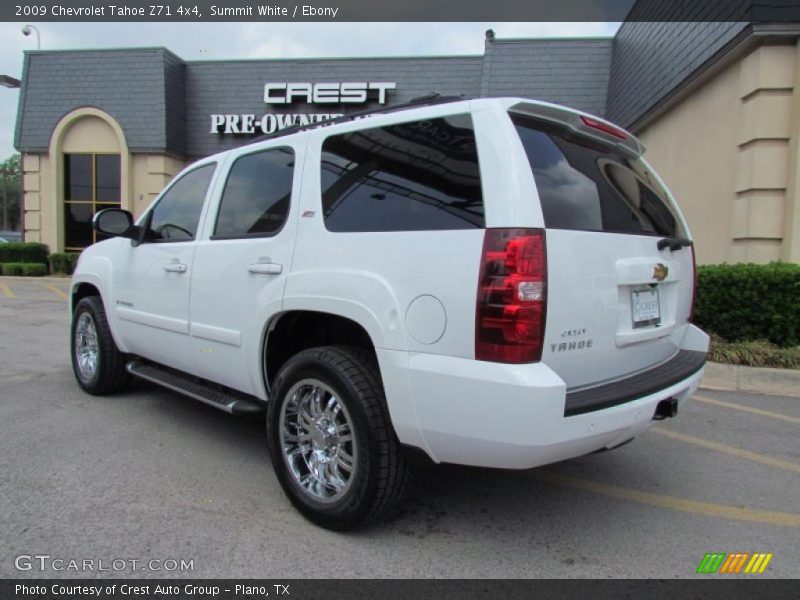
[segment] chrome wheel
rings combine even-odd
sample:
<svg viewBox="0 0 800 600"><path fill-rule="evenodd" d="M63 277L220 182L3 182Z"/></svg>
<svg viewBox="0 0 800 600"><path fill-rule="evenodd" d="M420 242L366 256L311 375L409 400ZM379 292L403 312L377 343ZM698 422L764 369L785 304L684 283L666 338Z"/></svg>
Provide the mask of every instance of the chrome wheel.
<svg viewBox="0 0 800 600"><path fill-rule="evenodd" d="M99 360L99 350L97 333L95 324L91 315L87 312L82 312L78 318L78 322L75 329L75 337L74 339L76 362L81 375L85 380L91 380L97 371Z"/></svg>
<svg viewBox="0 0 800 600"><path fill-rule="evenodd" d="M281 409L280 418L280 442L284 459L294 480L304 492L318 502L332 502L338 500L349 488L354 477L358 459L358 451L354 438L351 418L346 408L337 395L329 386L316 379L303 379L292 386Z"/></svg>

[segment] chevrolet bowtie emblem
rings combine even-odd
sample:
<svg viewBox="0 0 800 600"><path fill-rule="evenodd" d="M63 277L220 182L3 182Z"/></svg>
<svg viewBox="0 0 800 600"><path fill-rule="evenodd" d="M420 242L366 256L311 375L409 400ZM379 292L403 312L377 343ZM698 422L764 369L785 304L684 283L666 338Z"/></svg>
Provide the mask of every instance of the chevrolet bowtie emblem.
<svg viewBox="0 0 800 600"><path fill-rule="evenodd" d="M669 270L667 266L663 263L659 263L653 267L653 272L652 277L659 281L663 281L667 277Z"/></svg>

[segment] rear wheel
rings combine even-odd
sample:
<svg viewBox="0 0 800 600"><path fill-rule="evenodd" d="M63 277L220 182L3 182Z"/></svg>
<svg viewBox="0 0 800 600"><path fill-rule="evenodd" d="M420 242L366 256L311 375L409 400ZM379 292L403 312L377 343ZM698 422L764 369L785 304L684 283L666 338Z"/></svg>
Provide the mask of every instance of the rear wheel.
<svg viewBox="0 0 800 600"><path fill-rule="evenodd" d="M390 421L378 370L371 355L359 348L331 346L305 350L292 357L282 368L275 379L268 410L267 425L270 456L279 482L296 508L310 520L329 529L342 530L351 528L362 522L386 519L398 509L410 485L411 471L405 460Z"/></svg>
<svg viewBox="0 0 800 600"><path fill-rule="evenodd" d="M116 346L106 317L102 300L97 296L88 296L79 301L73 314L71 333L71 350L73 370L79 385L87 392L96 395L104 395L120 391L128 385L130 377L125 368L124 356Z"/></svg>

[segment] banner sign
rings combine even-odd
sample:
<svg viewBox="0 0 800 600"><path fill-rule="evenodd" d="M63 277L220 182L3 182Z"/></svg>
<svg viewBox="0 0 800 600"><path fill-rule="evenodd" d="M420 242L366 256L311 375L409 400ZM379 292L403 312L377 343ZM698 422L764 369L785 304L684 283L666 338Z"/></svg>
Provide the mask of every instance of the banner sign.
<svg viewBox="0 0 800 600"><path fill-rule="evenodd" d="M386 104L389 92L396 89L396 82L269 82L264 84L264 94L263 99L265 104L284 106L294 104L304 104L328 106L333 105L357 105L375 101L380 105ZM296 126L307 126L327 120L343 116L345 113L302 113L228 114L210 114L210 133L221 135L268 135L280 130Z"/></svg>

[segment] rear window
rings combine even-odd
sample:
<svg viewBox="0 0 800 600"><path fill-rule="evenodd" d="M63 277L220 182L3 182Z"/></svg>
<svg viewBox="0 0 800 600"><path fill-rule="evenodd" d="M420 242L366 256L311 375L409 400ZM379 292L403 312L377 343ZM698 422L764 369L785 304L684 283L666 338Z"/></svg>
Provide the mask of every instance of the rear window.
<svg viewBox="0 0 800 600"><path fill-rule="evenodd" d="M282 228L288 214L292 189L294 153L290 147L280 147L245 155L236 159L231 169L223 191L214 234L214 238L252 237L274 235Z"/></svg>
<svg viewBox="0 0 800 600"><path fill-rule="evenodd" d="M324 221L328 230L336 232L367 232L470 229L484 227L484 211L474 130L470 115L455 115L368 129L329 137L323 142L321 164L321 184Z"/></svg>
<svg viewBox="0 0 800 600"><path fill-rule="evenodd" d="M563 128L512 113L511 117L525 149L536 183L547 228L675 237L678 233L678 222L666 199L666 194L640 160L631 159L609 147L585 139Z"/></svg>

